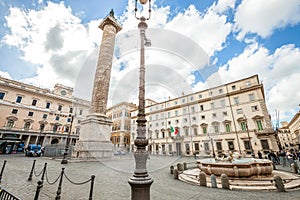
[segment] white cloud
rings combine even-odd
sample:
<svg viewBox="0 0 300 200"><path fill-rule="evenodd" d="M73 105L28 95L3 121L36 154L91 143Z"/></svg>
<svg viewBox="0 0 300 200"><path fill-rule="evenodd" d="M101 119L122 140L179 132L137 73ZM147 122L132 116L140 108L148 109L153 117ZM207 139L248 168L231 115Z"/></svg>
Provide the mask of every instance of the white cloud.
<svg viewBox="0 0 300 200"><path fill-rule="evenodd" d="M275 119L275 109L280 110L281 112L281 119L289 121L289 118L292 112L296 112L296 108L299 103L300 95L299 91L300 85L299 79L300 69L299 65L300 61L300 49L292 45L285 45L277 49L273 54L266 48L258 45L257 43L254 43L243 50L244 52L233 58L225 65L219 68L218 74L224 82L229 82L233 80L237 80L251 75L258 74L260 79L264 85L267 104L269 111L273 116L272 118Z"/></svg>
<svg viewBox="0 0 300 200"><path fill-rule="evenodd" d="M51 87L58 82L72 86L73 86L72 82L80 69L83 62L88 54L100 40L102 32L94 28L96 21L93 21L86 25L86 27L82 24L80 19L72 14L71 8L65 6L63 2L57 4L48 1L48 5L40 10L23 10L20 8L10 8L10 14L6 18L6 26L10 29L10 33L5 36L2 42L6 43L7 45L14 46L20 49L23 60L40 66L37 70L37 76L29 79L25 79L25 81L37 85L42 85L45 87ZM98 38L96 38L95 34L98 34Z"/></svg>
<svg viewBox="0 0 300 200"><path fill-rule="evenodd" d="M272 87L268 92L267 95L267 100L270 108L273 108L269 110L273 116L275 113L274 114L275 109L279 110L280 114L280 119L284 119L288 121L290 121L290 117L299 109L294 109L299 105L300 93L299 87L300 83L300 72L292 74L288 76L282 77L282 79L277 82ZM273 119L275 119L274 116Z"/></svg>
<svg viewBox="0 0 300 200"><path fill-rule="evenodd" d="M7 72L0 71L0 76L8 79L12 79L9 73Z"/></svg>
<svg viewBox="0 0 300 200"><path fill-rule="evenodd" d="M231 23L227 22L227 18L225 15L221 15L216 12L220 12L217 10L214 4L206 13L201 13L196 9L194 5L190 5L185 11L184 13L180 13L176 16L169 22L166 24L165 28L178 32L192 39L196 42L207 52L209 56L213 56L214 52L222 50L227 37L231 31Z"/></svg>
<svg viewBox="0 0 300 200"><path fill-rule="evenodd" d="M222 13L227 11L229 9L233 9L235 6L236 0L218 0L217 4L213 7L213 10L217 13L222 14Z"/></svg>
<svg viewBox="0 0 300 200"><path fill-rule="evenodd" d="M275 29L286 27L288 25L294 25L300 22L300 0L290 0L286 1L278 0L243 0L240 5L239 5L235 14L235 29L239 32L238 39L242 39L247 33L255 33L259 35L264 38L271 35Z"/></svg>

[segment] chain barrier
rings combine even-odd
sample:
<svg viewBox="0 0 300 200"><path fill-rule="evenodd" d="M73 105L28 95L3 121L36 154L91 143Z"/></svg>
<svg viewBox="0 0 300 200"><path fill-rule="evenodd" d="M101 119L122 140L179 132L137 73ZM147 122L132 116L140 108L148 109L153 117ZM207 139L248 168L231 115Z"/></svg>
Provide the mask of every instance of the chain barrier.
<svg viewBox="0 0 300 200"><path fill-rule="evenodd" d="M61 174L58 176L54 182L51 182L49 181L47 173L48 172L46 169L45 173L46 172L45 174L47 183L50 185L52 185L56 183L58 181L61 176Z"/></svg>
<svg viewBox="0 0 300 200"><path fill-rule="evenodd" d="M81 182L77 183L71 180L66 174L65 172L64 174L65 178L71 183L75 185L82 185L87 183L91 181L93 179L91 178L83 182Z"/></svg>
<svg viewBox="0 0 300 200"><path fill-rule="evenodd" d="M48 175L47 164L46 162L42 170L37 175L37 171L36 173L35 168L36 160L34 160L30 173L28 180L32 180L32 176L34 173L35 177L40 177L38 176L42 175L41 179L38 183L35 195L34 200L38 200L40 192L43 187L44 178L46 175L46 181L49 185L53 185L59 181L58 189L57 190L55 200L59 200L61 199L62 187L63 177L64 177L71 183L75 185L81 185L91 182L90 190L88 199L91 200L93 199L93 189L95 176L93 175L92 174L91 178L85 181L81 182L75 182L70 179L65 173L64 170L66 168L62 168L62 170L59 176L52 182L49 180Z"/></svg>
<svg viewBox="0 0 300 200"><path fill-rule="evenodd" d="M32 173L36 176L34 177L39 177L42 173L44 170L44 168L42 168L42 169L39 173L38 175L35 170L34 168L33 172L35 173Z"/></svg>

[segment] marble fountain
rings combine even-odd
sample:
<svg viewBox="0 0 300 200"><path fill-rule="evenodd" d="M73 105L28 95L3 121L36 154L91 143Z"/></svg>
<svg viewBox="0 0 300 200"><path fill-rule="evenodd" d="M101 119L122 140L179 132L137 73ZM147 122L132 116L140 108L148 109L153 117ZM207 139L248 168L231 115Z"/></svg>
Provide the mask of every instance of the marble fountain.
<svg viewBox="0 0 300 200"><path fill-rule="evenodd" d="M286 190L300 190L300 175L294 174L284 171L277 170L273 170L273 165L271 161L267 159L243 158L237 153L232 153L230 152L228 156L221 156L214 158L209 158L201 159L197 160L197 167L188 169L183 171L179 174L178 179L184 182L191 184L199 185L199 174L203 171L206 175L207 187L212 187L211 178L213 174L216 178L218 188L222 188L221 179L221 175L224 174L228 175L231 190L254 190L277 191L273 177L280 176L284 182L284 186Z"/></svg>
<svg viewBox="0 0 300 200"><path fill-rule="evenodd" d="M220 157L213 158L209 158L200 160L196 160L200 170L204 172L208 175L215 174L213 175L219 176L223 174L225 174L230 177L241 177L262 176L266 176L271 175L273 170L273 165L271 160L265 159L246 158L242 158L237 154L230 154L228 157L224 158L225 157L219 158Z"/></svg>

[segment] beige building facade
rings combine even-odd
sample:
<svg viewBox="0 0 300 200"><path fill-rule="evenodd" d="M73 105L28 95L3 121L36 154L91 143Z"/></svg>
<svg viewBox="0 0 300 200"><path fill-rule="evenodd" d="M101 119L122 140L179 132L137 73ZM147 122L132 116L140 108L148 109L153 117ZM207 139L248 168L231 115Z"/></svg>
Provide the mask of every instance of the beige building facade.
<svg viewBox="0 0 300 200"><path fill-rule="evenodd" d="M293 139L291 132L289 129L288 124L288 122L284 121L285 122L281 122L281 127L276 130L276 135L277 133L279 143L280 143L279 147L282 149L286 149L288 150L292 148L294 148Z"/></svg>
<svg viewBox="0 0 300 200"><path fill-rule="evenodd" d="M288 125L290 132L291 132L293 145L298 146L299 149L300 147L300 111L298 111L291 120Z"/></svg>
<svg viewBox="0 0 300 200"><path fill-rule="evenodd" d="M299 149L300 151L300 111L298 111L292 118L290 122L285 122L287 121L281 122L281 126L277 131L280 143L283 149Z"/></svg>
<svg viewBox="0 0 300 200"><path fill-rule="evenodd" d="M130 144L130 132L131 118L131 114L130 116L131 111L137 109L136 105L132 103L123 102L109 108L106 114L113 122L111 136L111 142L113 143L114 147L118 147L123 149L125 150L129 150Z"/></svg>
<svg viewBox="0 0 300 200"><path fill-rule="evenodd" d="M72 97L73 89L59 84L56 84L53 90L45 89L1 77L0 78L0 138L12 136L19 138L26 146L29 144L40 144L43 146L50 144L66 144L67 139L69 134L71 144L75 144L80 132L80 121L87 113L90 107L90 102Z"/></svg>
<svg viewBox="0 0 300 200"><path fill-rule="evenodd" d="M148 149L152 154L179 155L190 155L194 154L207 155L226 153L233 151L245 155L257 154L258 150L266 154L270 150L279 151L271 121L265 102L264 89L257 75L250 77L229 83L210 89L183 96L163 102L146 104L147 134L149 141ZM132 118L131 123L131 144L133 149L133 142L136 135L136 127L137 109L131 113Z"/></svg>

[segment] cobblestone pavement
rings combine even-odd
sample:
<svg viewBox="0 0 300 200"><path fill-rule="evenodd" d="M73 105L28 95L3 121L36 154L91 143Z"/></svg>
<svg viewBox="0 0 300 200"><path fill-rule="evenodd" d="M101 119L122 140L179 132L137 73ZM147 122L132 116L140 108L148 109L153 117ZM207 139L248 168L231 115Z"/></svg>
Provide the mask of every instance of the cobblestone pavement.
<svg viewBox="0 0 300 200"><path fill-rule="evenodd" d="M96 175L94 188L93 199L98 200L126 200L130 199L130 187L127 180L133 176L134 160L131 156L117 157L110 160L82 162L72 160L66 165L61 165L60 160L56 160L44 157L30 158L23 155L0 155L0 166L2 169L3 161L7 160L6 166L2 178L1 186L10 192L24 200L33 200L37 186L37 181L41 178L34 175L32 181L27 181L32 165L34 159L36 159L36 174L40 173L43 167L45 162L47 162L47 176L49 183L54 182L59 175L62 167L65 167L65 173L73 182L81 182L90 179L91 175ZM195 200L199 199L212 200L233 200L237 199L248 200L259 199L272 200L280 200L284 199L295 200L300 200L300 190L282 193L262 191L248 192L250 191L235 191L195 186L173 179L173 177L169 172L170 165L174 165L180 162L184 162L191 163L195 161L193 157L174 157L150 156L147 165L150 177L155 181L151 187L151 200ZM89 183L82 185L75 185L63 178L61 200L79 200L88 199L90 186ZM45 177L44 185L39 196L41 200L51 200L55 199L58 185L58 182L50 186ZM290 170L286 167L285 170Z"/></svg>

